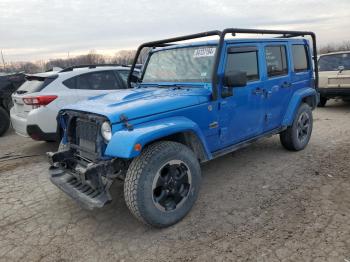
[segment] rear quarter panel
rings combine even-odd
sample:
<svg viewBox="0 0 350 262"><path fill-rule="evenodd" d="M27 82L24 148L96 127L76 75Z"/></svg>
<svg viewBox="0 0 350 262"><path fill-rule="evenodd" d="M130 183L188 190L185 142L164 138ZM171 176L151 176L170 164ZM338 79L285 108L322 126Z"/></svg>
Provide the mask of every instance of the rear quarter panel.
<svg viewBox="0 0 350 262"><path fill-rule="evenodd" d="M296 112L302 102L303 98L310 97L315 100L314 101L315 105L317 105L317 93L315 89L311 87L305 87L299 89L294 92L289 103L284 117L282 122L282 126L290 126L293 122Z"/></svg>

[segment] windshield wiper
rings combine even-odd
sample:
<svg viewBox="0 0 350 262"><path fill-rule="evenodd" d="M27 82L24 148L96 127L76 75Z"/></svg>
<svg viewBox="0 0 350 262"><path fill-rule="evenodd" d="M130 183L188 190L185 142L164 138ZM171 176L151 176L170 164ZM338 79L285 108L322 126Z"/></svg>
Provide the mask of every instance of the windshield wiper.
<svg viewBox="0 0 350 262"><path fill-rule="evenodd" d="M158 86L160 87L166 87L166 88L170 87L174 87L178 89L180 89L184 87L184 85L172 83L168 83L164 84L163 83Z"/></svg>
<svg viewBox="0 0 350 262"><path fill-rule="evenodd" d="M178 88L183 88L184 86L183 84L171 83L165 83L157 84L153 83L147 84L149 83L143 83L145 84L141 84L140 86L147 87L152 87L165 88L169 88L173 87Z"/></svg>

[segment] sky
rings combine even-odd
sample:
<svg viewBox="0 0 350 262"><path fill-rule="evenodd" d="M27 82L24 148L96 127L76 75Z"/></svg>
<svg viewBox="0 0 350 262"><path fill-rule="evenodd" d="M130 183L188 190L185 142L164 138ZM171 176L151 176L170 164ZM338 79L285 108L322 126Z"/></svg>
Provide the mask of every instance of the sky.
<svg viewBox="0 0 350 262"><path fill-rule="evenodd" d="M3 53L6 62L21 61L47 60L51 58L61 58L88 53L91 49L98 53L112 55L119 50L134 49L143 42L211 30L232 27L269 29L304 30L316 32L319 45L325 45L329 43L339 43L350 40L350 0L272 0L266 1L260 0L189 0L185 1L151 0L99 0L0 0L0 49Z"/></svg>

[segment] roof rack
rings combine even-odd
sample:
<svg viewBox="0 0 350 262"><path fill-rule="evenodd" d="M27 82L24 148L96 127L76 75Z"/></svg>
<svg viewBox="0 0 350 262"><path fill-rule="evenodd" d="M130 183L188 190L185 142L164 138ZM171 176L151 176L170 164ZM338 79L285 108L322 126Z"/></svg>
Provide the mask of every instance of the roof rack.
<svg viewBox="0 0 350 262"><path fill-rule="evenodd" d="M98 67L116 66L126 67L130 67L128 65L120 64L86 64L82 65L72 66L62 69L64 70L59 71L59 73L71 71L73 71L73 69L84 68L88 68L90 69Z"/></svg>
<svg viewBox="0 0 350 262"><path fill-rule="evenodd" d="M220 61L220 58L226 35L231 33L233 37L237 34L266 34L279 35L275 38L285 38L298 37L311 36L312 40L313 50L313 56L315 75L315 87L317 90L319 81L318 70L317 51L316 40L316 36L314 32L306 31L273 30L253 29L232 28L228 28L221 31L217 30L188 35L149 42L140 45L136 52L134 60L132 65L130 71L128 78L128 86L131 87L131 78L142 49L148 47L148 48L163 47L172 44L176 42L207 37L210 36L217 36L220 38L218 44L218 49L215 56L215 61L213 70L212 75L212 93L213 99L216 100L218 96L218 82L219 78L217 72Z"/></svg>

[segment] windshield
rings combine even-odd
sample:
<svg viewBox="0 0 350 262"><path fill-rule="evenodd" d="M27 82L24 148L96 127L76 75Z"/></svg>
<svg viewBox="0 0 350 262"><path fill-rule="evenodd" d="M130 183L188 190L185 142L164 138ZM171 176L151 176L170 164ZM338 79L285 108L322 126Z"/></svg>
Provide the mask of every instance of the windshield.
<svg viewBox="0 0 350 262"><path fill-rule="evenodd" d="M198 46L196 47L189 47L165 50L154 52L149 59L143 78L143 82L210 82L211 80L212 70L214 62L216 47L212 46Z"/></svg>
<svg viewBox="0 0 350 262"><path fill-rule="evenodd" d="M321 56L319 60L319 71L339 71L339 66L343 66L344 68L344 70L350 70L350 53L345 53L341 54L337 54Z"/></svg>

